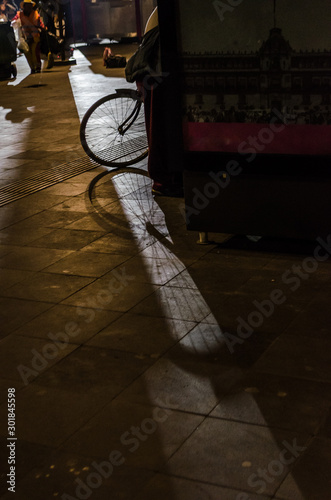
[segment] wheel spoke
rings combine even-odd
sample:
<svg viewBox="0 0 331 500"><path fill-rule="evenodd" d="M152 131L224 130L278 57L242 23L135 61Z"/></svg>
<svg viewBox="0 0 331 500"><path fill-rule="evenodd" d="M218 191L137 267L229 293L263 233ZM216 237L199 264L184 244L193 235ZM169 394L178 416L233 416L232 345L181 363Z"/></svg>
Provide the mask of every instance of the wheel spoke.
<svg viewBox="0 0 331 500"><path fill-rule="evenodd" d="M137 95L135 94L131 97L126 94L121 95L120 90L118 93L107 97L94 104L86 114L82 122L81 131L81 139L83 147L89 156L102 164L108 165L117 164L126 165L136 163L146 155L148 149L143 106L141 105L137 115ZM122 124L126 133L122 134L118 130Z"/></svg>

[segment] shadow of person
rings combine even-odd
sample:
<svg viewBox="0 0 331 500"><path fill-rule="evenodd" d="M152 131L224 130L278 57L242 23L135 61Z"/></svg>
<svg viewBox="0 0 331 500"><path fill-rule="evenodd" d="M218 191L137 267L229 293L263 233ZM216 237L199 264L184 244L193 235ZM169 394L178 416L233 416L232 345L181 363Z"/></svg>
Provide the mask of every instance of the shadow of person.
<svg viewBox="0 0 331 500"><path fill-rule="evenodd" d="M247 500L251 494L273 495L283 482L301 491L304 498L311 498L308 487L301 472L294 469L291 477L289 467L308 447L308 441L321 425L326 411L327 389L315 379L299 372L296 339L294 335L287 335L287 330L310 300L311 292L303 284L298 293L291 296L285 288L284 273L311 252L311 246L292 242L290 246L279 241L261 241L255 243L244 237L217 235L218 245L196 246L197 235L185 229L182 200L151 196L151 180L144 172L124 170L111 173L111 181L94 186L96 193L93 203L95 215L110 232L103 244L129 254L124 268L134 274L138 282L158 285L156 290L130 310L129 314L109 326L103 335L103 341L113 348L151 355L157 361L118 399L150 406L161 397L163 409L192 418L201 418L200 425L169 459L167 433L159 428L158 455L163 465L156 468L159 472L135 499L146 499L157 493L162 500L183 498L185 486L177 477L191 479L208 490L207 483L217 486L226 485L236 491L239 498ZM272 305L269 298L277 290L283 291L283 303ZM314 290L320 288L322 294L325 272L314 277ZM129 263L134 249L126 245L128 240L140 251Z"/></svg>
<svg viewBox="0 0 331 500"><path fill-rule="evenodd" d="M310 378L307 373L316 369L310 366L309 349L305 344L306 332L300 340L291 326L303 314L311 299L311 290L319 290L322 299L329 275L326 261L307 283L307 273L300 283L295 271L305 258L309 260L316 246L315 242L282 241L274 239L262 239L255 243L244 237L232 237L228 235L218 235L219 244L208 247L195 246L197 235L186 231L185 225L180 223L181 202L164 198L154 198L165 216L165 221L170 237L166 237L150 224L146 226L163 247L163 252L173 259L174 254L185 266L185 270L166 284L167 293L162 293L164 315L197 322L196 326L166 353L167 361L176 366L183 411L193 410L194 406L189 394L191 390L195 398L195 410L210 417L224 419L229 423L206 423L198 438L193 437L170 463L169 472L179 468L185 477L226 484L255 493L274 494L284 480L284 488L300 491L303 498L313 498L303 471L296 467L289 475L289 465L307 451L310 439L321 427L328 411L323 402L324 397L328 399L327 391L322 390L323 396L315 398L320 389L322 379L316 374ZM221 452L221 445L234 446L235 450L224 449L238 485L216 468L210 457L212 450ZM194 454L189 452L189 444L193 447L204 439L209 443L209 451L200 457L199 468L193 459ZM298 360L297 340L302 343L305 360ZM204 391L202 398L193 388L202 378L205 382L198 387ZM212 433L218 430L230 432L228 437L219 438ZM253 460L266 469L251 470ZM293 451L287 462L281 458ZM243 444L243 440L250 444L249 449ZM235 431L243 437L235 438ZM252 431L256 438L249 438ZM295 276L297 287L293 286ZM204 459L208 465L203 467Z"/></svg>
<svg viewBox="0 0 331 500"><path fill-rule="evenodd" d="M23 73L23 78L14 80L0 82L0 104L4 109L4 116L5 120L14 124L23 123L25 120L33 117L34 109L39 103L38 93L32 89L37 89L38 87L45 86L45 84L40 83L40 75L34 75L31 79L26 79ZM27 104L22 105L22 100ZM20 98L18 100L18 94L20 94ZM14 86L13 83L17 83Z"/></svg>

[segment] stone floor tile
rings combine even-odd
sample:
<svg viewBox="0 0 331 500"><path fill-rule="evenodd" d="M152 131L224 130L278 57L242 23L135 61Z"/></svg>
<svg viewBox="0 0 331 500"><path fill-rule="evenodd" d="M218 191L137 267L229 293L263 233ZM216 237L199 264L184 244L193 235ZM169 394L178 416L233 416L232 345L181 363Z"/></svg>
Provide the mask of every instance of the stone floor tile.
<svg viewBox="0 0 331 500"><path fill-rule="evenodd" d="M45 272L72 275L92 277L101 277L124 262L128 257L124 255L106 255L101 253L97 253L78 251L67 256L45 269ZM125 266L127 268L126 263Z"/></svg>
<svg viewBox="0 0 331 500"><path fill-rule="evenodd" d="M137 254L138 250L136 243L131 236L127 237L120 237L117 235L112 234L110 235L100 235L100 238L96 240L82 248L83 251L88 251L93 253L98 252L105 254L121 254L129 256L133 256Z"/></svg>
<svg viewBox="0 0 331 500"><path fill-rule="evenodd" d="M198 289L198 287L193 278L191 274L189 269L186 268L176 276L169 281L168 281L167 285L172 287L185 288L189 288Z"/></svg>
<svg viewBox="0 0 331 500"><path fill-rule="evenodd" d="M68 200L68 196L62 195L57 195L47 194L45 190L42 190L37 192L29 194L29 196L26 196L20 199L15 202L15 206L20 209L27 209L33 207L35 212L36 213L46 209L52 208L53 206L57 206L58 204Z"/></svg>
<svg viewBox="0 0 331 500"><path fill-rule="evenodd" d="M129 276L125 274L116 273L116 269L74 294L70 297L63 301L64 304L85 307L89 307L114 311L127 312L138 304L144 299L154 292L156 285L141 283L135 280L135 276Z"/></svg>
<svg viewBox="0 0 331 500"><path fill-rule="evenodd" d="M19 246L13 245L0 244L0 259L1 259L6 255L10 254L12 252L20 248Z"/></svg>
<svg viewBox="0 0 331 500"><path fill-rule="evenodd" d="M213 366L207 363L186 360L179 362L169 357L162 357L118 397L118 401L124 402L128 401L143 405L146 398L146 386L152 405L159 398L162 402L162 406L196 414L207 415L227 393L231 387L241 376L240 370L229 366L221 368L218 364Z"/></svg>
<svg viewBox="0 0 331 500"><path fill-rule="evenodd" d="M85 212L64 211L60 211L46 210L32 216L29 220L33 223L43 227L56 228L61 228L65 227L75 221L79 220L85 216Z"/></svg>
<svg viewBox="0 0 331 500"><path fill-rule="evenodd" d="M307 304L303 311L298 314L286 329L286 334L295 335L299 338L303 336L307 336L315 338L317 342L322 338L327 340L330 336L331 326L331 320L328 296L326 293L324 297L315 298L314 300ZM317 310L319 314L315 314Z"/></svg>
<svg viewBox="0 0 331 500"><path fill-rule="evenodd" d="M225 396L211 413L210 416L219 418L275 428L296 431L313 435L319 431L325 419L331 400L331 385L285 377L264 374L262 378L260 373L246 373L239 384L231 388L230 392Z"/></svg>
<svg viewBox="0 0 331 500"><path fill-rule="evenodd" d="M8 253L4 257L0 257L0 267L4 268L22 270L39 271L67 256L71 253L71 250L47 249L32 247L18 247L16 246L14 250Z"/></svg>
<svg viewBox="0 0 331 500"><path fill-rule="evenodd" d="M211 367L215 364L219 366L235 366L239 369L244 370L251 366L271 344L271 339L267 337L255 335L244 341L229 332L224 330L217 324L200 322L175 346L169 351L168 355L177 360L192 364L192 368L195 363L202 362L210 363Z"/></svg>
<svg viewBox="0 0 331 500"><path fill-rule="evenodd" d="M28 321L37 316L52 306L51 303L28 300L22 300L14 298L0 298L0 309L1 331L1 337L4 337L24 324ZM18 310L20 314L17 314Z"/></svg>
<svg viewBox="0 0 331 500"><path fill-rule="evenodd" d="M301 459L295 464L291 472L286 478L278 490L275 498L283 500L330 500L331 447L331 439L325 439L315 438L303 455Z"/></svg>
<svg viewBox="0 0 331 500"><path fill-rule="evenodd" d="M330 408L328 413L322 426L319 431L319 436L321 437L325 437L331 439L331 408Z"/></svg>
<svg viewBox="0 0 331 500"><path fill-rule="evenodd" d="M155 470L162 466L190 435L202 421L202 417L183 413L172 410L165 411L157 406L153 407L142 405L133 405L129 403L120 404L113 401L102 410L81 429L60 447L64 450L70 450L79 454L87 454L101 458L108 456L111 450L117 450L121 452L127 465L140 467ZM149 400L148 393L145 400Z"/></svg>
<svg viewBox="0 0 331 500"><path fill-rule="evenodd" d="M73 306L55 305L37 317L26 323L14 332L15 335L48 339L56 337L59 342L69 342L75 344L82 344L92 338L106 327L107 327L120 316L120 313L97 309L84 309Z"/></svg>
<svg viewBox="0 0 331 500"><path fill-rule="evenodd" d="M90 457L84 457L68 453L55 452L45 459L44 463L33 469L18 484L14 499L21 500L42 500L56 498L71 499L84 498L88 495L94 500L101 500L112 497L118 500L128 500L148 482L155 473L139 468L133 469L121 463L115 454L110 458L121 465L112 465L108 456L103 460L96 460ZM8 493L2 500L7 500L13 497Z"/></svg>
<svg viewBox="0 0 331 500"><path fill-rule="evenodd" d="M34 380L31 374L28 380L29 384L18 393L17 400L17 412L16 416L17 438L47 446L57 447L83 426L108 403L149 366L148 360L142 360L128 353L90 348L78 348L76 353L72 352L76 347L70 344L62 345L53 343L53 356L57 347L57 358L49 361L49 365ZM44 341L33 339L33 344L40 354L44 353L46 345ZM31 368L31 362L27 355L33 356L32 352L24 354L27 360L23 359L23 352L21 357L16 353L16 359ZM5 419L6 405L1 405L0 410L1 419ZM32 339L24 339L23 345L28 348L27 341ZM66 354L68 359L62 359Z"/></svg>
<svg viewBox="0 0 331 500"><path fill-rule="evenodd" d="M0 268L0 294L4 290L25 280L32 279L35 275L35 273L29 271L12 269L8 269Z"/></svg>
<svg viewBox="0 0 331 500"><path fill-rule="evenodd" d="M289 471L289 468L280 461L280 457L283 451L288 461L299 457L298 445L300 450L304 450L308 440L306 436L284 431L271 431L267 428L229 421L207 418L172 457L164 469L169 473L178 476L244 491L249 491L255 494L273 495ZM258 470L266 470L267 478L261 478ZM197 450L201 451L197 461Z"/></svg>
<svg viewBox="0 0 331 500"><path fill-rule="evenodd" d="M67 211L82 212L85 214L90 212L91 211L91 207L89 202L84 193L83 195L79 195L71 198L67 197L69 198L64 202L52 207L51 209L58 212L59 211Z"/></svg>
<svg viewBox="0 0 331 500"><path fill-rule="evenodd" d="M47 193L52 194L70 196L76 196L85 193L87 189L87 185L85 183L69 182L62 182L54 185L48 188L47 189Z"/></svg>
<svg viewBox="0 0 331 500"><path fill-rule="evenodd" d="M0 458L1 464L6 464L7 466L3 468L0 473L0 493L1 499L6 498L20 498L21 492L19 492L20 488L18 485L29 472L36 468L42 468L44 464L48 462L49 458L53 451L51 448L21 440L17 440L15 448L16 454L15 474L16 476L16 490L14 494L7 489L8 487L6 474L9 473L7 440L5 436L4 438L0 439ZM32 474L34 481L34 491L36 491L36 474ZM34 498L29 491L30 496L28 496L28 492L25 492L26 496L26 500Z"/></svg>
<svg viewBox="0 0 331 500"><path fill-rule="evenodd" d="M82 218L69 224L64 228L72 230L75 229L80 230L97 231L101 231L105 233L108 233L110 229L109 225L106 223L99 217L94 214L89 214Z"/></svg>
<svg viewBox="0 0 331 500"><path fill-rule="evenodd" d="M47 248L54 248L74 250L78 250L84 247L93 241L98 239L103 236L103 232L91 231L85 231L62 229L56 229L51 232L48 232L47 236L36 239L31 241L31 245L36 247Z"/></svg>
<svg viewBox="0 0 331 500"><path fill-rule="evenodd" d="M292 377L323 382L331 382L331 344L329 339L319 339L317 343L315 338L301 337L299 340L297 336L281 335L275 342L264 354L255 365L254 369L259 372Z"/></svg>
<svg viewBox="0 0 331 500"><path fill-rule="evenodd" d="M32 229L29 227L25 227L24 221L21 221L16 224L1 230L0 233L0 242L3 243L13 245L26 245L30 243L38 238L41 238L49 234L52 230L51 228L41 227Z"/></svg>
<svg viewBox="0 0 331 500"><path fill-rule="evenodd" d="M24 382L27 385L43 372L49 368L78 347L71 344L62 344L42 339L23 337L10 334L5 338L0 341L0 345L1 349L0 354L2 373L4 377L14 381Z"/></svg>
<svg viewBox="0 0 331 500"><path fill-rule="evenodd" d="M118 268L121 270L121 267L125 267L126 272L130 275L135 275L137 280L141 282L163 285L175 276L184 271L185 267L179 260L170 260L165 262L164 259L150 258L143 258L139 255L126 262Z"/></svg>
<svg viewBox="0 0 331 500"><path fill-rule="evenodd" d="M261 495L254 495L235 490L212 485L194 480L189 480L157 473L137 495L133 497L133 500L162 500L168 500L172 499L181 500L267 500L272 497Z"/></svg>
<svg viewBox="0 0 331 500"><path fill-rule="evenodd" d="M143 316L127 313L108 326L88 342L88 345L92 345L105 348L117 349L135 353L141 355L148 355L155 359L159 357L172 346L190 330L194 327L196 323L164 318L151 318Z"/></svg>
<svg viewBox="0 0 331 500"><path fill-rule="evenodd" d="M278 303L272 302L269 296L261 295L241 294L238 289L235 293L229 293L221 291L217 294L212 292L203 292L204 297L210 308L223 330L235 333L240 336L241 331L244 335L258 333L269 336L273 338L283 332L303 309L304 305L293 304L284 297L287 297L280 292L277 298Z"/></svg>
<svg viewBox="0 0 331 500"><path fill-rule="evenodd" d="M23 221L29 217L34 215L40 212L40 209L34 206L26 207L20 207L16 204L12 204L4 205L1 209L0 230L8 228L17 222Z"/></svg>
<svg viewBox="0 0 331 500"><path fill-rule="evenodd" d="M177 319L181 319L185 321L202 321L211 311L198 290L187 288L180 289L175 287L163 286L150 297L144 300L134 308L131 312L137 314L142 314L148 316L159 316Z"/></svg>
<svg viewBox="0 0 331 500"><path fill-rule="evenodd" d="M68 297L92 282L93 278L74 276L70 276L48 273L39 273L35 273L35 274L32 278L26 279L2 292L3 296L16 298L56 303L61 301Z"/></svg>

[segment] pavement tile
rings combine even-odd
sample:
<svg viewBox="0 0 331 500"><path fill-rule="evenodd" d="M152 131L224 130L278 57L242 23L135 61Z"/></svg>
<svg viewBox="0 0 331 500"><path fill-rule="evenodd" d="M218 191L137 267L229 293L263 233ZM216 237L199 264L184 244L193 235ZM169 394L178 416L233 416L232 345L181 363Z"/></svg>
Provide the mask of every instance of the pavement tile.
<svg viewBox="0 0 331 500"><path fill-rule="evenodd" d="M286 298L281 289L277 289L275 297L275 302L270 300L270 296L266 295L244 294L237 290L233 294L221 290L218 294L211 292L203 292L206 301L223 330L235 333L240 336L240 332L244 332L243 335L256 333L260 333L273 338L285 330L304 308L304 304L294 304Z"/></svg>
<svg viewBox="0 0 331 500"><path fill-rule="evenodd" d="M52 452L52 448L47 447L33 443L30 443L20 439L16 443L16 470L16 487L15 495L7 490L8 487L6 474L9 472L9 464L0 473L0 493L1 499L20 498L20 486L18 486L25 476L27 474L35 468L39 468L43 467L43 464L47 463ZM2 464L7 464L8 458L7 438L5 437L0 438L0 460ZM25 492L26 496L26 500L34 498L31 494L31 489L29 492ZM33 475L34 483L34 491L36 491L36 478L34 473Z"/></svg>
<svg viewBox="0 0 331 500"><path fill-rule="evenodd" d="M130 238L121 238L116 235L108 235L104 236L102 234L99 239L87 245L81 249L85 252L99 252L105 254L121 254L125 255L132 256L137 254L137 247L136 243L131 236Z"/></svg>
<svg viewBox="0 0 331 500"><path fill-rule="evenodd" d="M31 245L35 247L48 248L55 248L73 250L77 250L81 249L93 241L99 239L103 234L102 232L92 231L85 231L62 229L58 228L48 233L46 237L42 237L31 241Z"/></svg>
<svg viewBox="0 0 331 500"><path fill-rule="evenodd" d="M146 297L153 294L156 285L147 284L136 281L134 276L129 276L125 274L116 273L116 269L94 282L65 300L64 299L63 304L100 309L104 309L114 311L127 312L141 302Z"/></svg>
<svg viewBox="0 0 331 500"><path fill-rule="evenodd" d="M209 416L225 419L281 429L285 429L314 435L321 429L331 403L331 385L317 382L264 374L263 378L260 373L247 373L238 384L231 388L228 394L222 398L220 402Z"/></svg>
<svg viewBox="0 0 331 500"><path fill-rule="evenodd" d="M80 230L97 231L101 231L105 233L108 233L110 229L109 224L105 222L102 218L95 214L89 214L80 219L69 224L64 228L72 230L75 229Z"/></svg>
<svg viewBox="0 0 331 500"><path fill-rule="evenodd" d="M315 338L316 342L319 342L319 339L323 339L327 340L330 336L331 326L330 305L327 292L324 296L313 299L310 303L306 304L305 309L298 314L286 329L284 333L291 335L296 335L299 339L303 336ZM315 314L317 310L319 314Z"/></svg>
<svg viewBox="0 0 331 500"><path fill-rule="evenodd" d="M133 497L138 490L153 477L154 473L140 468L134 469L122 464L113 466L108 455L102 460L96 460L90 456L85 457L63 452L53 452L43 463L33 469L18 483L14 499L23 500L42 500L54 498L80 498L89 494L93 500L102 500L113 497L119 500L126 500ZM12 492L0 498L4 500L12 499ZM116 464L121 462L114 454L115 460L111 457Z"/></svg>
<svg viewBox="0 0 331 500"><path fill-rule="evenodd" d="M28 337L23 337L10 334L0 341L0 345L1 349L0 354L2 372L5 377L14 381L22 382L26 385L32 381L45 370L50 368L54 364L78 347L71 344L62 344L49 340L48 342L43 339L32 338Z"/></svg>
<svg viewBox="0 0 331 500"><path fill-rule="evenodd" d="M0 233L0 239L1 243L12 245L25 245L29 244L36 239L44 236L49 234L52 230L50 228L42 227L34 228L26 227L24 221L23 221L1 230Z"/></svg>
<svg viewBox="0 0 331 500"><path fill-rule="evenodd" d="M71 250L49 249L30 247L16 247L12 251L8 252L5 256L0 258L0 267L9 269L39 271L67 256L71 253Z"/></svg>
<svg viewBox="0 0 331 500"><path fill-rule="evenodd" d="M248 494L239 491L212 485L202 482L164 475L165 474L156 474L138 494L134 496L134 500L155 500L156 497L159 500L179 499L184 500L267 500L272 497L261 495Z"/></svg>
<svg viewBox="0 0 331 500"><path fill-rule="evenodd" d="M254 369L259 372L292 377L331 383L331 343L329 339L319 339L317 343L315 338L301 337L299 340L297 336L281 335L268 349L255 365Z"/></svg>
<svg viewBox="0 0 331 500"><path fill-rule="evenodd" d="M42 227L57 228L61 228L65 227L73 222L78 220L84 217L85 213L80 211L76 212L72 211L61 211L45 210L30 217L29 220L30 222Z"/></svg>
<svg viewBox="0 0 331 500"><path fill-rule="evenodd" d="M46 302L42 302L29 300L22 300L14 298L0 298L0 309L1 331L1 338L7 335L44 311L50 308L52 304Z"/></svg>
<svg viewBox="0 0 331 500"><path fill-rule="evenodd" d="M86 345L92 345L104 348L116 349L131 352L142 355L148 355L155 359L159 357L171 347L191 329L195 326L195 322L186 322L179 320L160 318L150 318L143 316L126 313L101 331L90 340Z"/></svg>
<svg viewBox="0 0 331 500"><path fill-rule="evenodd" d="M96 277L100 277L104 275L120 265L129 258L124 255L107 255L99 253L86 252L82 251L78 251L63 258L54 264L46 268L45 272L79 276ZM127 263L124 267L128 268Z"/></svg>
<svg viewBox="0 0 331 500"><path fill-rule="evenodd" d="M5 290L10 287L23 281L33 278L36 274L33 272L23 270L9 269L0 268L0 287L1 291Z"/></svg>
<svg viewBox="0 0 331 500"><path fill-rule="evenodd" d="M331 440L327 439L315 438L304 453L301 459L295 464L290 474L286 478L278 490L275 498L283 500L329 500L330 498Z"/></svg>
<svg viewBox="0 0 331 500"><path fill-rule="evenodd" d="M285 449L289 460L294 461L300 455L296 448L304 449L308 441L307 436L285 431L271 431L264 427L223 420L207 418L187 440L179 450L171 458L164 469L169 473L178 476L228 487L259 494L273 495L288 473L290 469L280 461L280 455ZM258 471L267 469L267 479L261 477ZM199 457L197 461L197 450L199 450Z"/></svg>
<svg viewBox="0 0 331 500"><path fill-rule="evenodd" d="M90 455L102 458L108 456L111 450L117 450L121 452L127 465L141 467L154 470L162 466L181 445L201 422L202 417L171 410L166 411L158 407L158 401L154 408L143 405L135 405L128 403L118 403L114 401L104 408L81 429L60 447L64 450L70 450L79 454L86 454L87 450ZM150 399L146 393L146 400Z"/></svg>
<svg viewBox="0 0 331 500"><path fill-rule="evenodd" d="M31 337L42 338L47 340L55 337L60 342L67 342L75 344L82 344L92 338L106 327L107 327L120 316L120 313L97 309L85 309L73 306L55 305L37 317L27 322L13 333L16 335Z"/></svg>
<svg viewBox="0 0 331 500"><path fill-rule="evenodd" d="M148 316L159 316L188 321L202 321L211 311L198 290L187 288L180 288L167 286L163 286L152 295L144 300L134 308L131 312L136 314L140 314Z"/></svg>
<svg viewBox="0 0 331 500"><path fill-rule="evenodd" d="M16 420L17 438L47 446L57 447L83 426L109 402L149 366L148 359L140 360L132 354L115 351L107 351L95 348L78 348L75 354L76 347L69 344L63 345L52 343L53 348L52 355L58 354L56 358L50 360L44 371L40 370L38 378L28 377L29 384L18 393L17 397ZM50 344L38 339L23 339L22 344L28 350L28 344L33 345L40 354L45 354L45 346ZM19 353L15 354L16 361L11 364L24 363L29 367L33 366L29 357L33 358L33 353L25 353L25 360L22 346ZM6 411L6 405L1 405L0 410L0 416L4 420ZM62 411L65 407L69 411ZM89 451L87 456L93 452Z"/></svg>
<svg viewBox="0 0 331 500"><path fill-rule="evenodd" d="M84 195L78 195L74 197L68 197L67 200L52 207L51 210L58 211L67 211L82 212L85 214L90 212L91 211L91 207L89 202L87 198L84 193Z"/></svg>
<svg viewBox="0 0 331 500"><path fill-rule="evenodd" d="M59 183L47 188L47 193L50 194L70 196L76 196L86 192L88 186L84 183L69 182L71 181L67 182L63 182Z"/></svg>
<svg viewBox="0 0 331 500"><path fill-rule="evenodd" d="M221 370L218 366L211 367L210 364L199 363L199 368L202 373L197 376L198 370L193 368L193 364L185 363L177 363L170 359L161 358L127 389L118 397L118 401L124 402L129 401L136 404L143 404L146 398L146 386L148 389L148 394L153 402L159 398L164 407L176 409L193 414L208 415L211 410L217 405L220 400L229 390L231 386L241 375L240 371L233 368L227 367Z"/></svg>
<svg viewBox="0 0 331 500"><path fill-rule="evenodd" d="M61 301L73 294L93 281L92 278L46 273L38 272L32 278L26 279L17 284L10 287L2 292L2 295L7 297L56 303Z"/></svg>
<svg viewBox="0 0 331 500"><path fill-rule="evenodd" d="M134 257L118 268L120 271L123 266L129 275L135 275L138 281L148 283L153 283L159 285L163 285L186 268L179 260L170 260L165 262L164 259L150 258L143 258L139 255Z"/></svg>

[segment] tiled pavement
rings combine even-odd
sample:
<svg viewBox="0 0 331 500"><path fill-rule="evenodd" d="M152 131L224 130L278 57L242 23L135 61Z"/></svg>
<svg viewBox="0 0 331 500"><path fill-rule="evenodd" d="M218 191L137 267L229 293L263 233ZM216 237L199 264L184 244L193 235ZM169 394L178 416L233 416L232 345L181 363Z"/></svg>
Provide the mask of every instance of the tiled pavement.
<svg viewBox="0 0 331 500"><path fill-rule="evenodd" d="M79 499L172 500L331 500L331 441L330 422L331 370L330 309L331 275L330 262L309 260L318 243L263 241L254 243L243 237L218 234L211 236L216 242L208 246L197 246L197 235L186 231L181 213L183 202L177 199L152 199L145 161L137 170L101 175L89 199L88 186L105 169L95 168L0 208L1 320L0 363L1 498L23 500ZM125 84L122 70L104 70L99 46L82 54L76 50L77 66L64 66L30 76L23 58L18 59L18 79L14 82L0 82L1 164L0 187L85 156L78 141L79 118L96 99ZM16 388L16 494L8 492L7 389ZM132 48L118 45L115 51L127 52Z"/></svg>

